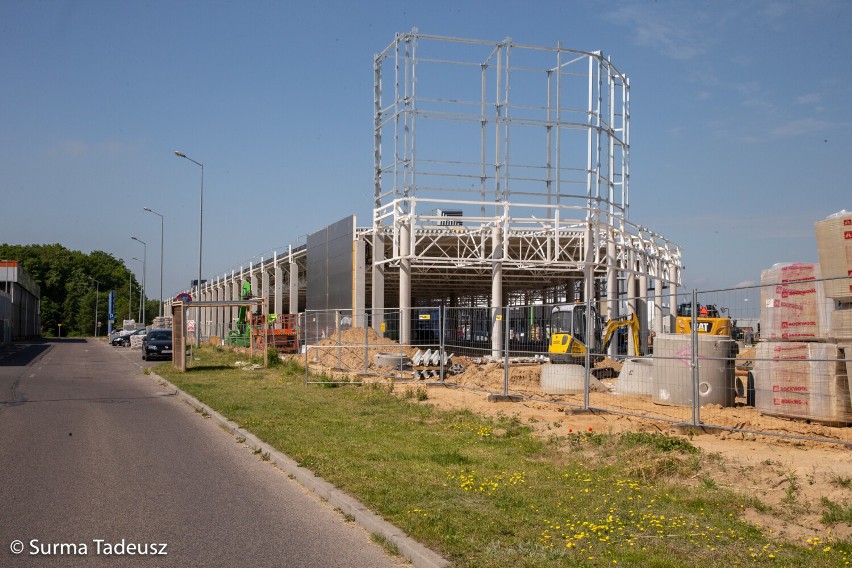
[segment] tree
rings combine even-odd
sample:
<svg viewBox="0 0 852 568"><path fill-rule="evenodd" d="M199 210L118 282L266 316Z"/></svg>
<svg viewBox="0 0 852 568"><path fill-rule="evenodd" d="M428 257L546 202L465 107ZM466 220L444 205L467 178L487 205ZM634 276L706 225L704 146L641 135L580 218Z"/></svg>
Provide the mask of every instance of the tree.
<svg viewBox="0 0 852 568"><path fill-rule="evenodd" d="M94 333L96 320L106 323L108 315L108 297L111 289L116 293L115 310L116 320L122 320L131 306L130 287L138 305L141 287L124 262L103 251L94 251L89 254L70 250L58 244L42 245L18 245L0 244L0 259L17 261L39 286L41 293L41 321L44 335L51 336L56 333L57 325L61 322L64 336L88 336ZM149 320L158 312L159 304L155 301L156 311L148 308ZM136 310L131 308L130 312L135 318Z"/></svg>

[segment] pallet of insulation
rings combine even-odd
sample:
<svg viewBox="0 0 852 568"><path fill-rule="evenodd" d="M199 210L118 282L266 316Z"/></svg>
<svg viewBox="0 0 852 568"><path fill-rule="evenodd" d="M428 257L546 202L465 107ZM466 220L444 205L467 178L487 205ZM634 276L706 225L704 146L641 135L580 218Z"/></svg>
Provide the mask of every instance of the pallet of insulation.
<svg viewBox="0 0 852 568"><path fill-rule="evenodd" d="M793 342L762 342L757 345L754 364L755 406L762 414L808 420L826 424L845 425L852 423L852 400L842 352L837 343Z"/></svg>
<svg viewBox="0 0 852 568"><path fill-rule="evenodd" d="M831 279L824 282L825 296L843 302L852 302L852 214L844 210L834 214L821 221L815 223L816 240L823 277Z"/></svg>
<svg viewBox="0 0 852 568"><path fill-rule="evenodd" d="M776 341L817 341L825 339L828 335L834 302L826 298L822 284L819 264L797 262L795 263L779 263L761 272L761 338Z"/></svg>
<svg viewBox="0 0 852 568"><path fill-rule="evenodd" d="M841 351L841 355L843 356L846 372L847 379L849 382L850 394L852 394L852 379L849 378L852 377L852 341L847 342L838 344Z"/></svg>
<svg viewBox="0 0 852 568"><path fill-rule="evenodd" d="M830 332L830 339L845 342L852 342L852 308L835 310L832 314Z"/></svg>

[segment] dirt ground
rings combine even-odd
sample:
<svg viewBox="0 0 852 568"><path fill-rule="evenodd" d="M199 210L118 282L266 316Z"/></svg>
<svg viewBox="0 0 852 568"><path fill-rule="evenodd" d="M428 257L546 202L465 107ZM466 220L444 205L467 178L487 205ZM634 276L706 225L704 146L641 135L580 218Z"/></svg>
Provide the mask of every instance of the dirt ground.
<svg viewBox="0 0 852 568"><path fill-rule="evenodd" d="M657 405L646 396L617 396L607 392L591 392L589 406L604 411L584 412L582 395L546 395L541 392L541 364L534 362L510 365L509 393L523 395L518 401L493 401L489 394L503 394L505 373L501 363L454 356L451 362L464 368L462 372L447 376L443 382L436 378L413 380L411 372L374 364L375 355L379 353L414 356L416 349L401 346L373 332L355 328L322 341L319 349L312 348L303 356L313 369L331 375L366 381L393 381L398 390L426 388L428 397L423 403L445 409L464 408L480 414L515 416L544 435L570 436L590 431L605 432L637 431L660 432L676 436L689 436L693 444L708 454L719 458L711 472L716 485L744 493L759 500L770 508L774 514L748 509L746 518L778 538L805 544L807 539L852 538L852 526L846 523L827 525L822 522L825 499L848 508L852 506L852 427L829 426L763 415L740 398L734 407L706 405L700 409L700 422L714 427L700 428L682 426L692 422L691 408ZM370 347L365 357L365 338Z"/></svg>

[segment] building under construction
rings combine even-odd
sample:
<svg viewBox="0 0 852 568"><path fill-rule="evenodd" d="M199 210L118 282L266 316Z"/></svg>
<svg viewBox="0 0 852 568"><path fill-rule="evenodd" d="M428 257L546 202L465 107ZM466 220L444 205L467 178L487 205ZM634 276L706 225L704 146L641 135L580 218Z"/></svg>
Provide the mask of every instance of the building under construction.
<svg viewBox="0 0 852 568"><path fill-rule="evenodd" d="M400 314L393 330L402 344L412 343L415 318L410 315L422 307L469 307L485 310L493 331L486 337L495 352L504 344L500 325L494 325L503 307L594 300L604 316L637 313L646 330L668 331L680 277L681 251L676 244L630 220L630 82L601 52L521 45L509 39L495 42L432 36L414 30L399 35L374 59L374 193L372 222L359 226L354 216L332 224L308 236L306 243L229 274L209 279L200 292L202 301L237 300L242 281L250 279L254 293L266 299L264 310L274 313L345 311L355 326L369 325L386 333L388 313ZM201 316L202 334L222 337L234 318L232 308L206 307Z"/></svg>

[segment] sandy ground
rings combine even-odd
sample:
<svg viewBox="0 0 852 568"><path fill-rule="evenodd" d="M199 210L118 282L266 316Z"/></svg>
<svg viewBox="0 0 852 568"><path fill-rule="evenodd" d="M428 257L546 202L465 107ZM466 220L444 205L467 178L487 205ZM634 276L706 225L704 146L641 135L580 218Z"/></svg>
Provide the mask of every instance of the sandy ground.
<svg viewBox="0 0 852 568"><path fill-rule="evenodd" d="M821 520L824 511L823 498L847 507L852 506L852 427L829 426L763 415L739 398L735 406L706 405L700 409L700 423L713 427L699 428L683 426L693 421L691 408L655 404L646 396L629 396L600 392L590 393L589 407L603 410L583 411L583 395L546 395L541 392L541 365L534 363L510 365L509 393L523 395L518 401L492 401L488 394L503 394L505 372L501 364L459 357L452 360L465 368L462 373L448 376L443 383L437 379L411 380L412 373L375 365L374 358L377 353L403 354L412 357L416 350L402 347L370 330L367 337L370 346L365 360L363 329L352 329L322 342L319 350L309 349L305 357L314 370L333 376L370 381L393 379L399 391L427 387L428 398L423 403L446 409L463 408L482 414L515 416L544 435L570 436L591 430L599 432L646 431L689 437L694 445L719 458L710 472L716 485L738 491L758 499L773 510L773 516L749 508L746 518L779 538L803 543L810 537L852 539L852 526L844 523L827 526Z"/></svg>

